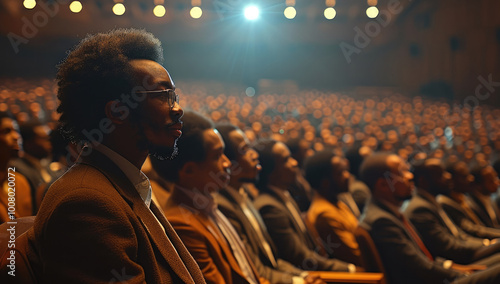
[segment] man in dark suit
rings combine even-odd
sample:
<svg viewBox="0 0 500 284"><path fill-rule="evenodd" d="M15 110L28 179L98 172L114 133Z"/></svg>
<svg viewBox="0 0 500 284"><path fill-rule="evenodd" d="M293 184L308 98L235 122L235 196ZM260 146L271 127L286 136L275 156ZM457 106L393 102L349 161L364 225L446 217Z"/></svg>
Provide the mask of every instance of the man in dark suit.
<svg viewBox="0 0 500 284"><path fill-rule="evenodd" d="M456 224L465 232L476 237L490 239L500 238L500 230L498 229L488 227L483 224L479 217L477 217L466 197L466 194L472 190L471 184L474 178L470 173L466 163L462 161L447 164L446 171L450 173L452 177L452 185L450 190L448 193L444 192L436 198L438 202L449 217Z"/></svg>
<svg viewBox="0 0 500 284"><path fill-rule="evenodd" d="M225 216L218 210L212 194L225 187L229 181L229 170L231 163L224 153L224 143L210 120L195 112L187 112L184 116L183 136L179 140L179 155L174 160L166 161L152 161L153 167L160 177L175 184L165 207L165 214L199 265L208 284L228 283L257 284L268 282L261 278L255 268L248 252L235 230Z"/></svg>
<svg viewBox="0 0 500 284"><path fill-rule="evenodd" d="M61 65L57 76L60 120L63 132L75 142L88 144L80 154L80 160L49 188L41 205L33 227L28 233L30 248L28 254L37 279L43 283L106 283L115 282L140 283L205 283L201 271L170 224L151 198L151 190L148 178L139 170L148 154L166 159L171 158L176 151L176 142L181 133L183 111L178 103L175 86L168 72L160 65L163 53L160 41L151 34L141 30L129 29L119 29L114 31L89 36L73 49Z"/></svg>
<svg viewBox="0 0 500 284"><path fill-rule="evenodd" d="M255 147L259 154L262 170L260 174L258 185L260 193L254 202L255 207L259 210L271 237L275 243L278 253L278 257L284 259L298 267L305 270L344 271L356 272L356 268L354 264L347 263L336 259L329 259L318 254L316 250L320 250L320 245L316 245L315 241L308 232L300 214L300 210L291 197L288 191L288 187L294 182L297 170L297 162L291 156L290 152L284 143L278 142L274 140L261 140Z"/></svg>
<svg viewBox="0 0 500 284"><path fill-rule="evenodd" d="M371 188L372 198L366 206L359 224L368 231L375 244L380 255L390 283L497 283L500 279L500 268L492 267L485 270L472 273L475 269L484 268L477 266L464 266L455 264L449 260L435 259L427 249L412 225L400 212L400 208L404 201L411 198L413 187L412 181L413 177L407 164L397 155L386 153L376 153L366 158L360 169L360 179Z"/></svg>
<svg viewBox="0 0 500 284"><path fill-rule="evenodd" d="M231 161L232 167L229 184L215 195L215 199L221 212L227 217L238 233L252 256L258 272L272 283L316 283L321 283L305 272L295 267L287 261L276 257L276 249L274 244L268 233L266 228L260 215L253 205L244 188L245 183L257 181L260 166L258 158L258 153L251 147L245 134L233 124L217 124L217 129L224 141L225 145L224 153Z"/></svg>
<svg viewBox="0 0 500 284"><path fill-rule="evenodd" d="M442 257L447 258L462 264L469 264L475 262L479 264L489 265L498 263L500 255L493 255L500 251L500 244L496 244L490 245L489 239L482 239L471 236L463 231L449 218L436 200L436 196L441 193L448 193L451 185L451 174L445 171L440 159L431 158L420 161L414 165L413 171L417 188L417 194L413 197L404 211L405 216L409 219L416 228L426 246L434 257Z"/></svg>
<svg viewBox="0 0 500 284"><path fill-rule="evenodd" d="M500 184L497 171L491 166L487 164L475 166L471 171L474 178L472 185L472 190L469 194L469 199L472 209L480 220L487 226L493 228L500 228L500 219L498 215L500 214L497 210L496 206L493 206L493 202L491 199L491 195L496 192Z"/></svg>

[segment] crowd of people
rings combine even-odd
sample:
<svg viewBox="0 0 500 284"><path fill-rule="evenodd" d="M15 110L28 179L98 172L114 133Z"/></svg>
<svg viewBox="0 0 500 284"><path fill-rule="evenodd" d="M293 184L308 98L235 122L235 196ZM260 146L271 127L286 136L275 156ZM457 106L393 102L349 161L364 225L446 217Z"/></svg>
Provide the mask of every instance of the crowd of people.
<svg viewBox="0 0 500 284"><path fill-rule="evenodd" d="M109 282L119 270L126 269L129 280L138 283L325 283L312 271L373 272L357 240L358 230L368 231L380 255L386 280L390 283L498 283L500 277L500 200L496 194L499 186L500 110L484 103L473 107L431 98L406 96L395 92L369 97L350 92L334 93L315 90L248 96L209 84L193 83L177 89L168 72L160 65L163 54L159 41L152 34L136 30L115 30L109 33L90 36L76 47L60 67L56 81L5 80L0 83L0 157L2 193L0 197L0 222L36 215L34 226L20 237L29 239L28 254L34 277L50 282L74 282L75 277L83 283ZM11 196L10 169L15 169L15 203ZM96 259L97 263L88 264L87 259Z"/></svg>

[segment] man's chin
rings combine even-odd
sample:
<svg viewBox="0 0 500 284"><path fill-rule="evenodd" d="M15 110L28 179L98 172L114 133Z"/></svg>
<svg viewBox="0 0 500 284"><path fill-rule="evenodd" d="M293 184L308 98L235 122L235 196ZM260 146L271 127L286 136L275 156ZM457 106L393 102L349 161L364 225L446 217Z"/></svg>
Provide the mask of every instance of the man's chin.
<svg viewBox="0 0 500 284"><path fill-rule="evenodd" d="M149 150L149 152L150 156L154 157L159 160L173 160L178 154L178 147L175 145L174 147L156 146L150 145Z"/></svg>

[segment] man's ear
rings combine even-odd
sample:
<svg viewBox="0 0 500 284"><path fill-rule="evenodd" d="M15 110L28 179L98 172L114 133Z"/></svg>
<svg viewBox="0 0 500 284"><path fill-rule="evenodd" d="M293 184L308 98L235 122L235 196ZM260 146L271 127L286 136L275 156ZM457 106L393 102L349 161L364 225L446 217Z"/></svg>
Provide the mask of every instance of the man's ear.
<svg viewBox="0 0 500 284"><path fill-rule="evenodd" d="M129 108L118 100L113 100L115 101L110 101L106 103L105 108L105 113L107 118L111 120L114 124L123 124L124 122L128 117L130 113L130 112Z"/></svg>

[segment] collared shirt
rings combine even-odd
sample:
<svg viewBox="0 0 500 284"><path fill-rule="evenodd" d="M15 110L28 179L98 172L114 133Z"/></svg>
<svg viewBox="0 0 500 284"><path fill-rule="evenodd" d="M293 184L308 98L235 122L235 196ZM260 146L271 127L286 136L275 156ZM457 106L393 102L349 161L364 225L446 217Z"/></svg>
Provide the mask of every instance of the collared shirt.
<svg viewBox="0 0 500 284"><path fill-rule="evenodd" d="M124 157L102 144L97 144L99 145L93 147L113 161L128 178L132 183L145 203L149 209L151 203L152 197L152 193L150 184L149 180L145 174Z"/></svg>

